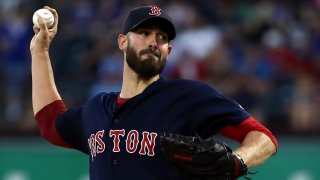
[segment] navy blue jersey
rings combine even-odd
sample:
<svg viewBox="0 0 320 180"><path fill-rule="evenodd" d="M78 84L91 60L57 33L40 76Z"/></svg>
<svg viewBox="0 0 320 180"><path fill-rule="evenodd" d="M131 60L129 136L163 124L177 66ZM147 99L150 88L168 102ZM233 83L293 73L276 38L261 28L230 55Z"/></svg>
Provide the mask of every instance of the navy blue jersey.
<svg viewBox="0 0 320 180"><path fill-rule="evenodd" d="M130 99L118 109L116 103L119 93L101 93L90 99L87 104L82 107L75 108L71 108L67 111L58 117L56 126L59 134L68 144L90 156L90 179L94 180L119 179L151 179L155 180L174 179L183 179L162 155L159 143L159 137L161 133L167 131L180 134L194 136L197 132L201 137L205 138L216 133L222 128L228 125L236 125L246 119L250 116L239 104L224 96L215 89L204 83L186 80L168 80L160 79L149 86L140 94Z"/></svg>

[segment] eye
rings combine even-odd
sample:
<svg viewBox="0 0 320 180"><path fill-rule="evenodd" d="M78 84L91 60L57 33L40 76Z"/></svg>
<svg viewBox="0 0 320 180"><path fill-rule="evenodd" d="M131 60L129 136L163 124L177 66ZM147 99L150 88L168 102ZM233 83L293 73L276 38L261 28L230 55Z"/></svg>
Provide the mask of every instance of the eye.
<svg viewBox="0 0 320 180"><path fill-rule="evenodd" d="M167 35L163 33L163 34L156 35L159 37L157 38L163 41L168 41L168 36Z"/></svg>
<svg viewBox="0 0 320 180"><path fill-rule="evenodd" d="M140 30L142 31L138 32L140 35L147 36L150 34L147 30Z"/></svg>

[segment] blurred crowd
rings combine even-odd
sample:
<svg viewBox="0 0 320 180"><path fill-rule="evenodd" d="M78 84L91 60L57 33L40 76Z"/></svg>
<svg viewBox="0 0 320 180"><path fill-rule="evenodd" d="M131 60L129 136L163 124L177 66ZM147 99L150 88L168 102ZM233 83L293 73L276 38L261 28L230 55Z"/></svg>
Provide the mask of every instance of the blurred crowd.
<svg viewBox="0 0 320 180"><path fill-rule="evenodd" d="M85 102L88 98L101 91L119 91L121 86L123 58L117 46L116 40L129 9L135 6L157 4L170 14L177 28L177 37L172 42L173 50L169 57L166 69L161 75L169 79L181 78L204 81L215 87L223 93L237 101L258 120L268 127L276 134L320 135L320 86L319 82L320 74L320 0L299 1L295 0L248 0L244 1L230 0L157 0L73 0L55 1L27 0L0 0L0 135L15 135L38 134L32 111L31 92L31 81L29 44L33 34L32 25L32 16L34 11L46 5L57 9L59 16L59 28L58 33L50 48L51 58L57 85L61 95L67 106L79 105Z"/></svg>

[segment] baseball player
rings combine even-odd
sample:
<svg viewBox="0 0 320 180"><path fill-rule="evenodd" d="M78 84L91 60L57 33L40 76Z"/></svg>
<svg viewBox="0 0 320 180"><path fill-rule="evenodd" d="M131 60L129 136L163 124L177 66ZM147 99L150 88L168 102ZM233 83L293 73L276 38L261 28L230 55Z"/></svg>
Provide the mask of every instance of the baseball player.
<svg viewBox="0 0 320 180"><path fill-rule="evenodd" d="M256 120L238 104L207 84L188 80L167 80L159 76L164 67L168 56L173 49L169 43L176 37L175 27L171 19L160 7L152 5L134 8L129 12L117 42L119 49L124 55L123 79L121 92L103 92L89 99L87 103L80 107L67 108L59 94L54 81L53 72L50 62L49 47L57 32L58 16L56 10L46 6L54 15L55 23L49 30L40 16L39 21L40 28L34 27L35 35L31 41L30 48L32 59L32 84L33 110L41 133L47 140L56 145L81 151L90 156L90 179L95 180L116 179L120 180L131 179L151 179L155 180L174 179L234 179L247 173L247 169L261 164L277 152L277 141L270 131ZM220 158L202 166L196 164L196 157L180 153L174 153L174 159L182 162L171 163L163 151L161 140L163 133L169 133L171 138L180 137L182 142L184 136L192 144L204 145L207 157L200 160L205 161L216 155L210 147L213 143L220 147L220 150L227 152L225 158ZM204 140L216 134L221 134L240 143L239 147L233 151L222 143L217 142L212 138L208 141ZM210 172L220 171L210 165L223 161L218 167L225 170L223 178L214 178L221 176ZM179 163L186 167L192 164L201 169L193 175L187 175L194 171L192 167L187 171L179 169ZM170 146L173 150L182 148L182 144ZM187 151L194 152L194 146Z"/></svg>

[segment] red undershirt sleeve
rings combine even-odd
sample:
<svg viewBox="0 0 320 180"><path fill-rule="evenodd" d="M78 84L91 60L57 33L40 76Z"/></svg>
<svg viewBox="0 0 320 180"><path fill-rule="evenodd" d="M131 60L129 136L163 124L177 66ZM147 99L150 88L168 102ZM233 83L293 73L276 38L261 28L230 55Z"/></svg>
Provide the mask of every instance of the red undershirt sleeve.
<svg viewBox="0 0 320 180"><path fill-rule="evenodd" d="M257 121L252 117L249 117L249 118L242 122L236 126L227 126L222 129L219 133L222 135L227 137L240 143L242 143L246 136L250 131L256 131L261 132L268 136L272 141L276 147L277 150L278 148L278 143L275 137L267 128Z"/></svg>
<svg viewBox="0 0 320 180"><path fill-rule="evenodd" d="M71 146L64 141L58 133L56 127L56 120L59 115L67 111L67 108L62 100L57 100L47 105L38 112L35 116L41 135L54 145L56 145L68 148L72 148Z"/></svg>

